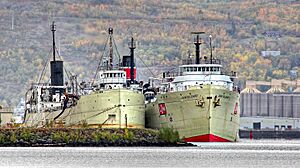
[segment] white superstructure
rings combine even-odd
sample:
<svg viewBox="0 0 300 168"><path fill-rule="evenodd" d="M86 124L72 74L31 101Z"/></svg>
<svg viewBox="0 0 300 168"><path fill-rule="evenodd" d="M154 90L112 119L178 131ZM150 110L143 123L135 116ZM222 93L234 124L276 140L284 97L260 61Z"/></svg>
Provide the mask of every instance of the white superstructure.
<svg viewBox="0 0 300 168"><path fill-rule="evenodd" d="M193 64L191 65L183 65L179 67L179 71L180 75L174 78L174 79L170 84L170 91L182 91L186 90L190 87L193 87L203 85L215 85L220 86L226 88L231 91L233 90L233 82L230 78L230 76L223 74L221 74L221 70L222 66L219 64Z"/></svg>

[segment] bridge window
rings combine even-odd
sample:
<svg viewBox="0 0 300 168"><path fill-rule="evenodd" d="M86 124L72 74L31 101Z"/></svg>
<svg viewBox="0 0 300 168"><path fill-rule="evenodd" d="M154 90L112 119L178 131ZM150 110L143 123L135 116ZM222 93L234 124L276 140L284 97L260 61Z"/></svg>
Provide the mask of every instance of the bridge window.
<svg viewBox="0 0 300 168"><path fill-rule="evenodd" d="M209 67L206 67L206 71L209 71Z"/></svg>
<svg viewBox="0 0 300 168"><path fill-rule="evenodd" d="M198 67L198 71L200 72L201 71L201 67Z"/></svg>
<svg viewBox="0 0 300 168"><path fill-rule="evenodd" d="M197 67L196 67L193 68L195 73L197 71Z"/></svg>
<svg viewBox="0 0 300 168"><path fill-rule="evenodd" d="M202 67L202 71L205 72L205 67Z"/></svg>

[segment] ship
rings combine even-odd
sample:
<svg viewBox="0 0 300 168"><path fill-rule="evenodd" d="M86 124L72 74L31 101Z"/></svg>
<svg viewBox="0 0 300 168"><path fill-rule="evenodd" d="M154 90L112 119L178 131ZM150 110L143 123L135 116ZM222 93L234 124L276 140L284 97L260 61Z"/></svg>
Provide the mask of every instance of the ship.
<svg viewBox="0 0 300 168"><path fill-rule="evenodd" d="M141 83L136 80L136 68L134 62L134 50L136 46L134 39L129 42L130 55L123 56L123 59L114 59L113 51L116 45L114 41L112 28L108 28L108 33L107 42L104 48L109 45L108 57L103 54L99 62L96 74L90 82L84 82L78 83L76 75L66 73L68 78L64 81L64 68L62 60L57 60L55 55L56 51L55 42L55 36L56 26L53 21L51 28L53 36L53 59L50 63L51 78L49 83L38 82L31 85L30 89L26 92L25 99L25 111L23 125L31 127L85 127L108 128L145 128L145 110L144 97L142 90Z"/></svg>
<svg viewBox="0 0 300 168"><path fill-rule="evenodd" d="M146 112L146 127L159 129L164 128L171 128L177 131L180 137L187 142L233 142L238 140L239 123L240 117L239 100L240 94L236 82L237 76L235 72L225 73L222 70L221 61L213 56L211 41L211 35L209 36L210 52L210 58L201 56L201 45L203 42L201 37L205 32L194 32L196 35L194 42L196 50L195 49L196 60L190 58L183 60L183 64L179 66L179 72L164 72L162 81L159 87L151 86L151 81L145 90Z"/></svg>

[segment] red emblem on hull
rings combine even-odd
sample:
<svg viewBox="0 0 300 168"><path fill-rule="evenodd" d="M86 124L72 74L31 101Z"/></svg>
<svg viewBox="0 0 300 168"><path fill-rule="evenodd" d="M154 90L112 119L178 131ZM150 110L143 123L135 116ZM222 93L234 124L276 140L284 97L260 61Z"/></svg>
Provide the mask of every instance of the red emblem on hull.
<svg viewBox="0 0 300 168"><path fill-rule="evenodd" d="M164 103L160 103L159 105L158 103L159 109L160 116L161 115L166 115L167 113L166 107Z"/></svg>

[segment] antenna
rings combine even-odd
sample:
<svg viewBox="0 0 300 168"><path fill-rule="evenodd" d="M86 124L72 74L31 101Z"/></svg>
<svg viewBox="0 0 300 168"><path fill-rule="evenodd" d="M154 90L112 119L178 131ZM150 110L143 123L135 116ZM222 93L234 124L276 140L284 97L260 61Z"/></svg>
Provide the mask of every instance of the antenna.
<svg viewBox="0 0 300 168"><path fill-rule="evenodd" d="M199 38L200 33L201 34L205 34L205 32L191 32L191 34L195 34L197 35L195 39L194 38L194 43L196 47L196 52L195 50L196 58L196 64L200 64L201 54L201 47L202 41L201 43L201 38Z"/></svg>
<svg viewBox="0 0 300 168"><path fill-rule="evenodd" d="M55 30L56 32L55 28L56 26L54 21L53 21L51 26L51 30L53 35L53 61L55 61Z"/></svg>
<svg viewBox="0 0 300 168"><path fill-rule="evenodd" d="M210 57L211 65L213 61L211 60L213 60L212 51L212 45L211 38L212 40L212 35L209 35L210 43Z"/></svg>
<svg viewBox="0 0 300 168"><path fill-rule="evenodd" d="M109 36L109 68L112 69L113 67L113 47L112 42L113 32L113 28L110 27L108 30Z"/></svg>

